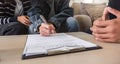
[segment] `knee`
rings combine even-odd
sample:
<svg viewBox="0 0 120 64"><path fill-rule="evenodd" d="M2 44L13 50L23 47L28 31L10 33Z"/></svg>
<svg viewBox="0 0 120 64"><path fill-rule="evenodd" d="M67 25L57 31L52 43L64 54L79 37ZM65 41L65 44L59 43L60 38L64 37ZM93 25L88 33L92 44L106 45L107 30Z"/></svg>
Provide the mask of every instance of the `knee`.
<svg viewBox="0 0 120 64"><path fill-rule="evenodd" d="M66 23L70 26L78 26L79 28L79 24L77 20L73 17L69 17L66 22L68 22Z"/></svg>
<svg viewBox="0 0 120 64"><path fill-rule="evenodd" d="M67 23L77 23L77 21L74 17L71 17L67 18Z"/></svg>
<svg viewBox="0 0 120 64"><path fill-rule="evenodd" d="M66 22L67 22L67 26L69 30L70 29L72 31L79 31L80 29L78 21L73 17L69 17Z"/></svg>
<svg viewBox="0 0 120 64"><path fill-rule="evenodd" d="M15 35L26 34L27 32L27 28L24 28L26 27L22 24L18 22L12 22L1 26L0 33L0 35Z"/></svg>
<svg viewBox="0 0 120 64"><path fill-rule="evenodd" d="M27 32L27 27L24 25L18 22L14 22L10 24L12 25L8 26L11 27L11 30L16 32L17 35L17 33L20 34L26 34Z"/></svg>

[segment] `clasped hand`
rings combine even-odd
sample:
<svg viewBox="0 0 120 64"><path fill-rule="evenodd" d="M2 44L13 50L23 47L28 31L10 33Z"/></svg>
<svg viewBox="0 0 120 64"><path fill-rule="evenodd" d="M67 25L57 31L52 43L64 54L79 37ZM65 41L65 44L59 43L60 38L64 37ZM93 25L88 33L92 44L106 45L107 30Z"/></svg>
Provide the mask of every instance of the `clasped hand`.
<svg viewBox="0 0 120 64"><path fill-rule="evenodd" d="M120 42L120 11L117 10L109 7L106 7L103 13L103 16L100 18L94 21L93 26L89 29L91 29L92 33L96 40L106 42ZM118 18L113 19L109 19L108 14L109 13L111 13L117 17Z"/></svg>

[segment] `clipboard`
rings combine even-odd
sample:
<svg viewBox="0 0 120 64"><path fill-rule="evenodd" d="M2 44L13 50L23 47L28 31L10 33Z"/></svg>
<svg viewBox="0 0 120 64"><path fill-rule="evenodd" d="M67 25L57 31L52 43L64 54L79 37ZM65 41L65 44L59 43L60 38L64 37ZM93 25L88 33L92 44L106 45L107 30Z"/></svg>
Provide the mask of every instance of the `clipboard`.
<svg viewBox="0 0 120 64"><path fill-rule="evenodd" d="M63 33L56 33L58 34L53 34L47 37L39 35L40 34L28 35L28 36L25 46L22 56L22 59L28 59L41 57L50 56L62 54L77 52L87 51L90 50L101 49L102 47L90 42L83 40L79 38L75 37L74 36Z"/></svg>

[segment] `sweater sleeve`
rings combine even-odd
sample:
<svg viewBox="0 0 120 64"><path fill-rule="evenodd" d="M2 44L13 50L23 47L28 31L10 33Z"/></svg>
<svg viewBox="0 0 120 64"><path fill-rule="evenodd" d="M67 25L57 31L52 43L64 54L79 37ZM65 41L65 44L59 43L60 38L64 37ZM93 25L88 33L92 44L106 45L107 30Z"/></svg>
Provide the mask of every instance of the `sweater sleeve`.
<svg viewBox="0 0 120 64"><path fill-rule="evenodd" d="M57 3L60 3L56 5L59 5L57 6L58 10L57 8L58 13L53 16L48 20L55 25L56 29L56 31L60 32L58 31L61 30L61 28L59 27L63 26L63 24L67 21L65 20L69 17L72 17L73 15L73 10L70 6L69 8L69 4L70 0L61 0Z"/></svg>
<svg viewBox="0 0 120 64"><path fill-rule="evenodd" d="M12 22L16 22L16 18L14 17L0 17L0 25L2 25Z"/></svg>

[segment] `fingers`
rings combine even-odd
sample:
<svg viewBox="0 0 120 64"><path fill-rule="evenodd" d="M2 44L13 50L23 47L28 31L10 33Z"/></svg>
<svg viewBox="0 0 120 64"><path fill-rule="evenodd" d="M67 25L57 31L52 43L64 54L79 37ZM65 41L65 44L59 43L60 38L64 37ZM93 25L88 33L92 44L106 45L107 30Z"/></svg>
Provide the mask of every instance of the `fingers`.
<svg viewBox="0 0 120 64"><path fill-rule="evenodd" d="M48 35L52 34L56 33L55 28L52 24L50 24L42 23L39 29L41 31L39 31L42 36L50 36Z"/></svg>
<svg viewBox="0 0 120 64"><path fill-rule="evenodd" d="M96 33L92 33L95 38L106 39L110 38L110 35L106 33L100 34Z"/></svg>
<svg viewBox="0 0 120 64"><path fill-rule="evenodd" d="M30 25L30 21L26 18L23 18L23 23L28 26Z"/></svg>
<svg viewBox="0 0 120 64"><path fill-rule="evenodd" d="M92 27L91 29L93 32L92 33L96 40L104 42L116 42L120 39L118 39L118 35L114 32L112 28L110 30L110 27L100 28L96 27Z"/></svg>
<svg viewBox="0 0 120 64"><path fill-rule="evenodd" d="M108 42L118 42L119 40L115 34L111 33L106 33L102 34L92 33L95 38L97 41Z"/></svg>
<svg viewBox="0 0 120 64"><path fill-rule="evenodd" d="M30 18L28 16L24 16L28 19Z"/></svg>
<svg viewBox="0 0 120 64"><path fill-rule="evenodd" d="M50 34L50 30L44 27L41 27L40 30L40 34L43 36L49 36Z"/></svg>
<svg viewBox="0 0 120 64"><path fill-rule="evenodd" d="M108 13L109 13L107 9L107 7L106 7L103 12L102 20L104 20L104 21L110 18L108 18Z"/></svg>
<svg viewBox="0 0 120 64"><path fill-rule="evenodd" d="M50 30L51 34L52 34L56 33L54 25L50 25Z"/></svg>
<svg viewBox="0 0 120 64"><path fill-rule="evenodd" d="M102 27L104 28L100 28L93 26L95 27L91 27L90 30L94 33L100 34L104 34L108 32L109 31L105 29L107 28Z"/></svg>
<svg viewBox="0 0 120 64"><path fill-rule="evenodd" d="M31 24L28 16L19 16L17 19L19 22L25 25L29 26Z"/></svg>
<svg viewBox="0 0 120 64"><path fill-rule="evenodd" d="M106 42L112 43L113 41L113 43L118 42L116 39L107 38L101 39L103 38L96 38L97 41Z"/></svg>
<svg viewBox="0 0 120 64"><path fill-rule="evenodd" d="M117 10L110 7L107 7L108 12L113 14L114 15L118 18L120 18L120 11Z"/></svg>
<svg viewBox="0 0 120 64"><path fill-rule="evenodd" d="M120 11L117 10L110 7L106 7L103 12L102 20L105 20L109 19L108 14L109 13L113 14L114 15L118 18L120 18Z"/></svg>
<svg viewBox="0 0 120 64"><path fill-rule="evenodd" d="M106 22L100 18L96 20L95 20L93 24L93 26L101 27L105 27L105 26L109 25L109 22Z"/></svg>
<svg viewBox="0 0 120 64"><path fill-rule="evenodd" d="M41 25L44 29L49 30L51 34L55 33L55 27L51 24L42 23Z"/></svg>

